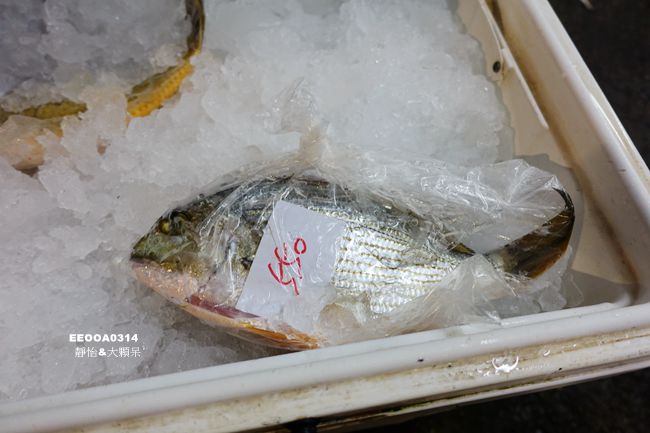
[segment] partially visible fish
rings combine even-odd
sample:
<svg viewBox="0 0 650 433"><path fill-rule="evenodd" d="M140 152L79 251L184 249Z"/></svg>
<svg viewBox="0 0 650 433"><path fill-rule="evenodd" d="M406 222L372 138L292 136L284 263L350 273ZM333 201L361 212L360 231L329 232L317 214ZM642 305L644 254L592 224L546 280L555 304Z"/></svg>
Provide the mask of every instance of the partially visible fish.
<svg viewBox="0 0 650 433"><path fill-rule="evenodd" d="M246 182L199 198L162 216L148 233L135 244L131 256L132 266L139 281L162 295L190 313L211 324L242 332L243 337L294 350L317 347L321 344L316 337L305 334L282 323L275 322L238 310L236 306L274 206L281 200L345 222L345 233L340 240L330 285L336 289L337 297L346 298L363 295L368 299L371 311L378 316L425 294L475 252L463 245L446 241L437 224L374 195L357 193L339 185L308 176L270 178ZM487 255L487 259L499 270L532 278L540 274L562 256L568 245L574 221L574 208L567 192L557 190L564 200L564 209L536 230Z"/></svg>
<svg viewBox="0 0 650 433"><path fill-rule="evenodd" d="M152 76L133 86L127 97L127 112L133 117L142 117L148 115L177 93L184 79L194 71L190 59L201 50L205 23L204 10L202 0L185 0L185 4L187 16L191 23L191 30L186 39L187 49L180 63ZM0 107L0 127L12 116L23 116L41 120L45 122L33 122L33 125L42 125L40 133L35 135L32 130L26 131L26 136L21 138L26 142L33 143L28 152L16 151L0 142L0 155L11 161L18 160L12 164L16 169L29 173L34 171L43 163L43 150L36 137L49 131L59 136L62 135L60 124L64 117L85 112L87 108L85 104L67 99L62 99L27 108L19 111L8 111Z"/></svg>
<svg viewBox="0 0 650 433"><path fill-rule="evenodd" d="M131 116L136 117L146 116L158 108L168 99L176 94L185 77L191 74L193 70L191 58L199 52L202 46L205 23L204 9L202 0L185 0L186 12L191 22L191 30L186 39L187 49L180 64L172 67L141 82L133 87L127 98L128 103L127 110Z"/></svg>

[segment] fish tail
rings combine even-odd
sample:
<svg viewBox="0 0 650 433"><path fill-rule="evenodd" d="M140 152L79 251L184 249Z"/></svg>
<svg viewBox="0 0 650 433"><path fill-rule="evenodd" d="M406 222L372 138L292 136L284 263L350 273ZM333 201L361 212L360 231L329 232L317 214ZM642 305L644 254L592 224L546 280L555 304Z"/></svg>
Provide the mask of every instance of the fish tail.
<svg viewBox="0 0 650 433"><path fill-rule="evenodd" d="M568 246L575 220L574 206L568 193L562 190L554 188L564 200L565 206L561 212L537 229L522 237L508 244L502 248L488 255L489 259L506 272L533 278L539 275L552 266L564 253Z"/></svg>
<svg viewBox="0 0 650 433"><path fill-rule="evenodd" d="M191 24L191 31L187 38L187 51L184 57L186 60L196 54L201 50L205 25L205 18L203 2L202 0L186 0L185 3L187 16L190 18Z"/></svg>

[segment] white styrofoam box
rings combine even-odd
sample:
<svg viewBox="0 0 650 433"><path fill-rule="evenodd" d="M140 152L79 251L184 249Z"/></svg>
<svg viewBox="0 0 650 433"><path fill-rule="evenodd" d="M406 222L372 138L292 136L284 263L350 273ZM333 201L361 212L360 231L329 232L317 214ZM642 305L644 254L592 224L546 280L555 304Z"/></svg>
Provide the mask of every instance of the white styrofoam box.
<svg viewBox="0 0 650 433"><path fill-rule="evenodd" d="M487 70L500 85L515 131L516 155L555 173L576 199L577 225L572 243L576 252L571 266L574 279L586 297L582 307L504 320L500 326L476 325L425 332L202 369L0 405L0 432L23 432L81 428L86 432L223 432L265 428L271 430L284 423L316 416L328 430L398 417L470 401L552 387L650 365L650 173L548 3L543 0L458 0L459 13L470 33L480 40L485 53ZM492 69L496 60L502 65L497 73Z"/></svg>

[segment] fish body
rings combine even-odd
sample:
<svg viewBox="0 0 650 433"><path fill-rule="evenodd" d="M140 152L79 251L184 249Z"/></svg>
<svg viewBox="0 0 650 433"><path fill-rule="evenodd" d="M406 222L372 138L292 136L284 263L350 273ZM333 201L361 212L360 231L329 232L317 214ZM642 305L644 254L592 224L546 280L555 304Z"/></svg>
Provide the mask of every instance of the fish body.
<svg viewBox="0 0 650 433"><path fill-rule="evenodd" d="M281 201L341 221L344 227L337 241L335 259L330 280L325 282L335 289L337 302L364 298L371 314L378 317L431 291L433 287L475 253L464 245L450 242L445 237L440 225L373 194L356 192L342 186L313 177L303 175L260 179L242 183L199 198L166 214L157 221L152 230L135 244L131 257L136 274L140 281L205 321L232 329L246 331L268 340L264 332L273 333L272 344L293 349L318 346L318 341L287 326L279 325L236 308L261 241L276 205ZM486 256L494 266L506 272L535 276L559 258L566 248L573 223L573 208L567 194L558 190L565 199L566 207L560 214L535 231Z"/></svg>

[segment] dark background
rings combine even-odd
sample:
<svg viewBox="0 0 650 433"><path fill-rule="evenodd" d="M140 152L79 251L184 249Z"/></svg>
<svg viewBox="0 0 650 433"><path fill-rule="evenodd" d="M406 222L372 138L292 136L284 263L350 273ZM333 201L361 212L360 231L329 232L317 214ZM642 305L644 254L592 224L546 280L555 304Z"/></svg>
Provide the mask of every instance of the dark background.
<svg viewBox="0 0 650 433"><path fill-rule="evenodd" d="M487 432L509 433L616 432L650 432L650 368L614 377L558 389L461 407L394 426L371 430L375 433L399 432L436 433ZM647 164L650 164L650 61L650 0L590 0L593 8L589 9L580 0L549 0Z"/></svg>

